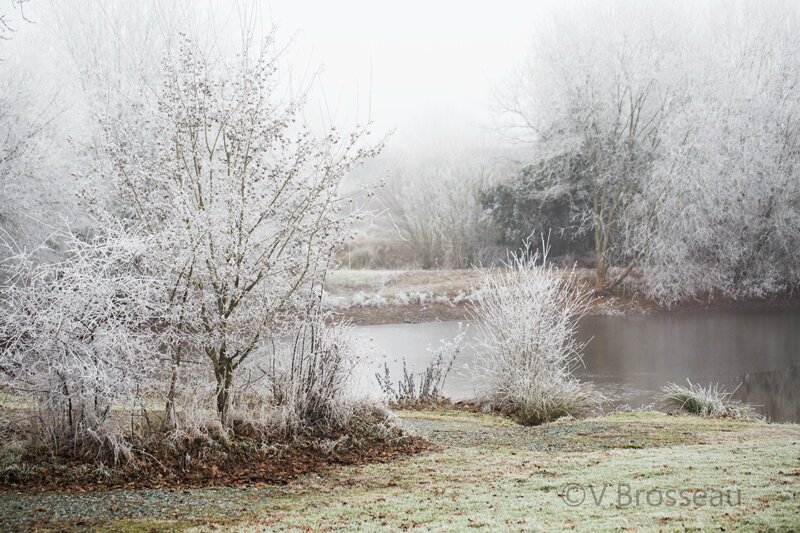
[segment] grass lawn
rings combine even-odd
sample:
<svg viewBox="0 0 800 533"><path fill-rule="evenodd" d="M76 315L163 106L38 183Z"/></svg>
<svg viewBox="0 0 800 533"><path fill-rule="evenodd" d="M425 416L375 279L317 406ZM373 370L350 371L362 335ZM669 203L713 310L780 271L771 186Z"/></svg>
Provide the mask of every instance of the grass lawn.
<svg viewBox="0 0 800 533"><path fill-rule="evenodd" d="M77 528L141 531L180 529L262 531L392 531L416 529L442 531L547 531L570 530L601 531L651 530L656 531L800 531L800 426L707 419L651 413L621 413L588 420L559 422L527 429L500 417L452 411L400 412L403 421L441 446L439 451L384 464L335 468L323 475L307 476L287 485L178 491L115 491L87 494L0 494L0 530L19 524L24 509L40 508L37 525L42 529Z"/></svg>

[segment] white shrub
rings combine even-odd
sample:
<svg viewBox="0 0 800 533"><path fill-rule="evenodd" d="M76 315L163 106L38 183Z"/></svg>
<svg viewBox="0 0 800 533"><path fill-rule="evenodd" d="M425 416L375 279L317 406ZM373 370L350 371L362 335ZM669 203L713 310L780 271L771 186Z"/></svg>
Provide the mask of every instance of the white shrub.
<svg viewBox="0 0 800 533"><path fill-rule="evenodd" d="M553 266L543 266L538 254L531 256L525 251L511 255L505 268L495 268L481 272L483 298L471 307L478 330L478 343L481 349L478 364L480 374L486 376L486 395L494 408L513 414L524 423L535 424L549 421L565 415L579 416L591 412L600 405L601 397L590 384L579 382L572 374L575 368L582 363L581 354L583 346L574 336L578 320L586 308L589 297L572 283L572 276Z"/></svg>
<svg viewBox="0 0 800 533"><path fill-rule="evenodd" d="M67 252L61 263L35 265L27 254L19 253L6 262L10 276L2 290L0 384L33 406L35 414L29 421L30 438L47 450L75 455L99 450L112 455L115 460L131 454L123 436L121 424L131 427L131 419L117 420L112 409L125 408L130 416L141 415L145 395L153 392L153 379L159 366L157 341L149 326L158 319L153 296L159 288L156 280L140 275L134 267L148 245L142 240L118 234L103 234L85 243L70 235L62 236Z"/></svg>
<svg viewBox="0 0 800 533"><path fill-rule="evenodd" d="M659 399L669 407L690 414L706 417L724 417L742 419L757 419L758 415L753 407L730 398L736 391L730 392L718 384L703 386L698 383L694 384L687 379L688 387L670 383L662 388Z"/></svg>
<svg viewBox="0 0 800 533"><path fill-rule="evenodd" d="M445 295L436 295L433 299L434 303L445 305L448 305L452 306L453 304L449 298Z"/></svg>
<svg viewBox="0 0 800 533"><path fill-rule="evenodd" d="M394 296L393 303L394 305L401 306L410 305L410 297L404 292L399 292Z"/></svg>
<svg viewBox="0 0 800 533"><path fill-rule="evenodd" d="M265 427L288 434L298 434L306 431L342 429L350 427L354 420L375 408L355 398L352 393L353 369L362 358L352 333L352 326L345 324L328 325L324 314L316 310L296 329L293 336L253 355L235 384L232 400L232 417L241 419L261 421Z"/></svg>
<svg viewBox="0 0 800 533"><path fill-rule="evenodd" d="M352 296L351 304L352 306L361 307L381 307L387 305L387 301L381 294L367 294L362 291L360 291Z"/></svg>
<svg viewBox="0 0 800 533"><path fill-rule="evenodd" d="M425 305L430 299L430 294L424 291L415 291L410 293L409 294L409 298L410 302L421 305Z"/></svg>
<svg viewBox="0 0 800 533"><path fill-rule="evenodd" d="M443 394L444 385L447 377L456 359L466 345L466 335L468 327L458 323L459 331L452 340L440 339L440 345L436 348L429 346L427 350L432 356L424 370L417 374L407 366L405 358L403 358L403 377L395 383L389 371L388 364L384 363L384 374L376 373L376 378L385 397L390 401L390 405L402 407L421 407L435 404L446 399Z"/></svg>
<svg viewBox="0 0 800 533"><path fill-rule="evenodd" d="M452 298L451 302L456 305L463 302L467 300L467 296L465 292L461 290Z"/></svg>

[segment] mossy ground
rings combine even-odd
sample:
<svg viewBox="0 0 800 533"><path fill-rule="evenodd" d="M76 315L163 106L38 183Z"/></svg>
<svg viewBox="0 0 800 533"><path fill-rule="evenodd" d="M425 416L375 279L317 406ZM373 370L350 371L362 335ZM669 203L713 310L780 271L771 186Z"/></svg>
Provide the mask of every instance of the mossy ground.
<svg viewBox="0 0 800 533"><path fill-rule="evenodd" d="M46 530L72 527L130 531L179 529L262 531L390 531L414 529L442 531L509 530L532 531L584 530L589 531L651 530L656 531L767 531L795 531L800 529L800 426L770 424L647 413L622 413L581 421L563 421L528 429L500 417L453 411L422 411L400 413L405 422L441 446L439 451L383 464L337 468L324 476L310 475L287 485L178 491L115 491L87 494L0 494L0 527L19 523L20 509L40 506L38 527ZM670 490L686 491L690 498L702 491L740 491L740 501L684 505L648 504L645 493ZM641 494L639 506L618 497L619 484ZM585 488L586 499L581 505L569 506L564 498L579 499L580 490L564 488L571 484ZM605 484L609 485L599 505L594 503L589 486L594 486L597 498ZM57 514L56 505L65 507Z"/></svg>

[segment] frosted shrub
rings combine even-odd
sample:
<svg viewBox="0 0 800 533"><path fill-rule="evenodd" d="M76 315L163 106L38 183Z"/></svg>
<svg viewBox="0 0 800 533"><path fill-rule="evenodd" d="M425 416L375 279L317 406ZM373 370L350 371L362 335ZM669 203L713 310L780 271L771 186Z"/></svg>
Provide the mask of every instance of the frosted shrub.
<svg viewBox="0 0 800 533"><path fill-rule="evenodd" d="M254 355L242 375L242 381L238 383L233 400L234 417L262 421L265 429L292 435L308 432L326 432L351 429L365 417L382 416L380 408L353 397L352 390L353 369L361 358L349 324L326 324L326 316L317 309L297 325L292 337ZM248 413L247 398L255 400L252 404L258 411Z"/></svg>
<svg viewBox="0 0 800 533"><path fill-rule="evenodd" d="M358 307L381 307L387 305L387 301L381 294L367 294L362 291L360 291L352 297L352 305Z"/></svg>
<svg viewBox="0 0 800 533"><path fill-rule="evenodd" d="M349 327L343 325L327 326L321 316L315 316L297 329L291 351L283 361L276 361L274 366L281 369L268 378L273 390L272 404L286 417L286 422L291 426L316 426L322 424L346 424L342 416L347 410L340 409L349 397L347 391L355 360Z"/></svg>
<svg viewBox="0 0 800 533"><path fill-rule="evenodd" d="M424 305L430 301L430 294L426 292L422 291L414 291L409 293L408 297L410 302L415 304Z"/></svg>
<svg viewBox="0 0 800 533"><path fill-rule="evenodd" d="M141 276L134 267L147 244L135 238L106 234L85 243L70 235L62 236L67 256L58 264L35 265L28 254L18 254L6 263L15 263L8 271L11 275L3 288L0 334L3 343L0 362L0 384L33 408L33 415L17 426L32 442L32 446L67 455L111 455L115 461L130 457L130 448L123 435L123 425L128 431L141 424L144 407L143 396L150 391L158 365L157 343L153 342L148 326L156 318L150 298L158 285L154 280ZM126 409L126 417L121 421L113 409Z"/></svg>
<svg viewBox="0 0 800 533"><path fill-rule="evenodd" d="M479 303L472 304L472 313L478 328L478 341L480 349L479 373L486 376L486 396L493 408L513 415L525 424L539 424L567 415L578 416L588 414L598 408L602 398L591 384L578 381L572 374L575 368L583 363L581 353L584 346L574 336L578 320L586 308L589 297L572 283L574 277L551 265L545 267L538 254L530 255L526 251L511 255L505 267L481 271L482 297Z"/></svg>
<svg viewBox="0 0 800 533"><path fill-rule="evenodd" d="M404 292L399 292L394 296L393 303L394 305L401 306L410 305L410 299L408 295Z"/></svg>
<svg viewBox="0 0 800 533"><path fill-rule="evenodd" d="M452 304L457 305L465 301L467 301L467 294L462 290L460 290L451 300Z"/></svg>
<svg viewBox="0 0 800 533"><path fill-rule="evenodd" d="M447 296L447 295L442 294L444 295L438 295L434 297L433 301L437 304L446 305L450 305L450 306L454 305L451 301Z"/></svg>
<svg viewBox="0 0 800 533"><path fill-rule="evenodd" d="M352 306L360 307L364 306L368 298L367 294L362 291L359 291L353 295L351 302Z"/></svg>
<svg viewBox="0 0 800 533"><path fill-rule="evenodd" d="M391 405L403 407L420 407L440 403L444 398L442 393L445 382L457 356L465 348L467 327L459 324L459 333L451 340L441 340L439 348L428 347L428 352L433 356L424 370L418 374L408 369L404 358L403 363L403 374L402 379L394 383L387 364L384 365L384 374L376 373L376 378L385 397L389 399Z"/></svg>

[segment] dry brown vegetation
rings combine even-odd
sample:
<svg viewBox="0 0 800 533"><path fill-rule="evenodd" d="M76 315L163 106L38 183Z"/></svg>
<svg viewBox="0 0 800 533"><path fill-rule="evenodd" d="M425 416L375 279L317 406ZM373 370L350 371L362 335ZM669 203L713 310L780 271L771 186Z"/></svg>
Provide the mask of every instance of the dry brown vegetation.
<svg viewBox="0 0 800 533"><path fill-rule="evenodd" d="M227 434L210 434L171 440L155 437L137 450L136 459L117 466L89 456L57 457L39 454L7 441L0 449L0 490L29 491L34 492L55 490L82 491L115 488L177 488L263 484L283 484L304 474L323 471L334 465L360 465L391 460L401 456L413 455L433 448L430 443L405 431L398 425L373 413L372 420L364 420L362 426L343 428L333 431L311 431L301 435L289 436L272 433L266 435L263 429L246 422L234 422ZM384 431L374 431L379 425Z"/></svg>

